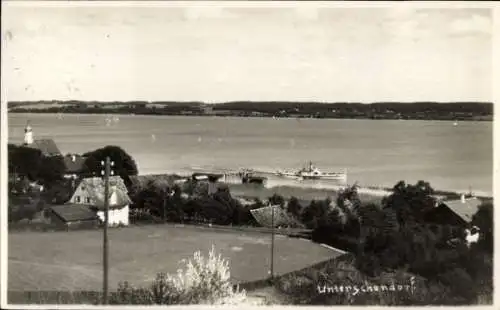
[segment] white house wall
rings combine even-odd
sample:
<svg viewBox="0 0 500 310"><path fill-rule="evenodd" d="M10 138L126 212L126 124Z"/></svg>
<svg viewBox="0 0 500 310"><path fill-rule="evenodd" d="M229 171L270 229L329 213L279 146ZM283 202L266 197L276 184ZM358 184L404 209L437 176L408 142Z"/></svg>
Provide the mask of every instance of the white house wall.
<svg viewBox="0 0 500 310"><path fill-rule="evenodd" d="M128 205L120 209L117 209L109 210L108 226L116 226L120 224L127 226L129 225L129 207ZM103 222L105 221L105 212L103 211L98 211L97 215L98 215L99 219Z"/></svg>

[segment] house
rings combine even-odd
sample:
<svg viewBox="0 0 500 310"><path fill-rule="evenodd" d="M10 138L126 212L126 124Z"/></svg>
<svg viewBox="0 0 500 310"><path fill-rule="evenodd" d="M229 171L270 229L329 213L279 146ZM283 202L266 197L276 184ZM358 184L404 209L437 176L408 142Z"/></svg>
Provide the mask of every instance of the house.
<svg viewBox="0 0 500 310"><path fill-rule="evenodd" d="M68 229L73 228L83 228L94 227L99 224L99 220L98 215L87 206L79 204L66 204L62 205L58 205L52 206L46 211L46 216L49 220L51 224Z"/></svg>
<svg viewBox="0 0 500 310"><path fill-rule="evenodd" d="M84 205L88 206L92 210L97 213L98 217L102 220L104 220L104 194L105 188L104 179L97 177L90 178L85 178L80 181L69 201L70 204ZM109 226L114 226L120 224L125 225L129 225L129 207L131 200L128 195L127 188L122 178L118 176L111 176L109 179Z"/></svg>
<svg viewBox="0 0 500 310"><path fill-rule="evenodd" d="M109 202L109 210L108 225L111 226L125 225L126 227L129 223L129 216L130 210L129 205L132 203L126 192L119 189L115 188L110 191ZM98 213L96 214L103 223L105 220L105 201L104 194L99 194L101 195L97 195L95 205L90 208Z"/></svg>
<svg viewBox="0 0 500 310"><path fill-rule="evenodd" d="M69 154L64 157L64 164L66 168L65 172L64 177L70 179L75 179L79 177L83 172L84 165L86 158L86 157L80 155L74 154Z"/></svg>
<svg viewBox="0 0 500 310"><path fill-rule="evenodd" d="M475 197L466 198L462 194L461 199L455 200L448 200L442 201L434 208L425 214L425 221L431 224L449 226L462 229L468 227L472 220L473 215L477 212L478 208L482 203L482 201Z"/></svg>
<svg viewBox="0 0 500 310"><path fill-rule="evenodd" d="M25 129L24 142L24 146L25 146L40 150L43 156L61 156L61 153L53 139L33 139L33 131L31 126L28 123Z"/></svg>

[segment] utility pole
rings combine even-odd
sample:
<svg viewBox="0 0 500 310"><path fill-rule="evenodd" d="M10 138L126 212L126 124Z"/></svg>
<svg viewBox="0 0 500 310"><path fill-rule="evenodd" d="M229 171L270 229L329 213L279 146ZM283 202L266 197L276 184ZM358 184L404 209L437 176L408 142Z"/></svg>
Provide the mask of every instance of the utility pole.
<svg viewBox="0 0 500 310"><path fill-rule="evenodd" d="M275 230L274 219L274 207L275 206L271 205L271 214L272 212L271 219L271 253L270 272L270 277L272 281L274 278L274 245L275 233L274 228Z"/></svg>
<svg viewBox="0 0 500 310"><path fill-rule="evenodd" d="M111 171L111 166L113 166L115 162L111 162L108 156L105 161L101 161L101 165L104 166L104 170L101 170L101 173L104 177L105 188L104 189L104 199L105 215L103 235L103 304L108 304L108 283L109 259L108 252L109 248L108 243L108 234L109 212L109 179L110 175L113 175L113 171Z"/></svg>

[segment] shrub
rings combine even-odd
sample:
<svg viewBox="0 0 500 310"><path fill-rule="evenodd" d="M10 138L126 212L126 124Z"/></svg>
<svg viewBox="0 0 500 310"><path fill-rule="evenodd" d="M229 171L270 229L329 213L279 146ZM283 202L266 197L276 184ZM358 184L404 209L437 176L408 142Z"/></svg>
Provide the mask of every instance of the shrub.
<svg viewBox="0 0 500 310"><path fill-rule="evenodd" d="M235 289L230 281L230 275L228 263L225 259L215 253L213 246L210 252L208 258L204 258L199 251L195 253L193 259L184 262L186 268L178 270L177 275L167 275L160 273L149 288L135 288L126 282L120 283L118 291L112 295L111 303L116 304L217 304L239 304L245 300L246 294L244 290Z"/></svg>
<svg viewBox="0 0 500 310"><path fill-rule="evenodd" d="M142 288L135 288L126 281L119 284L117 292L111 293L109 300L109 304L118 304L139 305L143 305L164 304L162 300L155 300L151 290L146 289Z"/></svg>

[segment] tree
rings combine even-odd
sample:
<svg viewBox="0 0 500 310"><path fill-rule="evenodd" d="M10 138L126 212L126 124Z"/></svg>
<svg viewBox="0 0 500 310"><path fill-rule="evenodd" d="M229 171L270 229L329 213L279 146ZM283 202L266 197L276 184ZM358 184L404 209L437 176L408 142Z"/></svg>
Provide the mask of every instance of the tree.
<svg viewBox="0 0 500 310"><path fill-rule="evenodd" d="M42 157L40 168L38 174L38 178L41 182L49 187L52 185L57 183L63 179L64 174L66 170L66 167L62 156L54 156L50 157Z"/></svg>
<svg viewBox="0 0 500 310"><path fill-rule="evenodd" d="M424 223L424 214L429 210L433 208L435 204L435 200L432 196L434 191L428 182L422 181L418 181L415 185L407 184L403 181L399 181L393 188L392 194L385 198L383 201L384 208L390 208L395 211L399 224L404 225L412 225L416 223Z"/></svg>
<svg viewBox="0 0 500 310"><path fill-rule="evenodd" d="M287 211L291 214L296 218L300 218L301 210L302 212L302 207L296 197L291 197L287 205Z"/></svg>
<svg viewBox="0 0 500 310"><path fill-rule="evenodd" d="M31 180L36 180L38 176L39 170L42 163L42 154L40 150L24 146L20 146L9 144L8 147L9 172L14 173L22 177L25 177Z"/></svg>
<svg viewBox="0 0 500 310"><path fill-rule="evenodd" d="M100 176L103 169L101 162L106 160L106 157L110 157L110 160L115 163L112 169L116 175L120 176L127 182L129 176L139 174L135 160L124 150L120 147L116 146L107 146L84 154L85 157L87 157L84 163L84 173L87 173L91 175Z"/></svg>
<svg viewBox="0 0 500 310"><path fill-rule="evenodd" d="M336 201L336 205L346 214L349 219L357 219L359 216L358 212L361 205L361 201L359 197L357 189L359 187L355 184L339 191L337 195Z"/></svg>
<svg viewBox="0 0 500 310"><path fill-rule="evenodd" d="M9 173L13 173L15 178L19 177L33 181L38 181L46 187L49 187L63 179L63 177L65 170L65 164L62 156L44 156L40 150L34 148L9 144L8 149Z"/></svg>
<svg viewBox="0 0 500 310"><path fill-rule="evenodd" d="M382 220L383 226L383 230L387 233L395 232L399 230L399 225L396 212L393 209L387 208L383 210L382 209L383 215L383 222Z"/></svg>
<svg viewBox="0 0 500 310"><path fill-rule="evenodd" d="M268 199L270 204L273 205L278 205L282 208L284 208L285 204L286 201L285 201L284 197L275 193Z"/></svg>
<svg viewBox="0 0 500 310"><path fill-rule="evenodd" d="M359 218L359 223L363 228L367 228L371 231L384 231L385 221L385 215L383 211L375 204L371 203L359 208L358 212Z"/></svg>
<svg viewBox="0 0 500 310"><path fill-rule="evenodd" d="M180 187L176 184L175 184L169 188L170 192L166 201L166 213L165 215L168 221L177 222L182 222L184 217L184 213L183 208L184 202L181 195L182 192Z"/></svg>
<svg viewBox="0 0 500 310"><path fill-rule="evenodd" d="M329 214L329 206L326 201L318 200L320 201L312 200L309 206L305 208L302 214L302 221L308 228L313 229L317 228L321 224L325 224L328 220L327 218Z"/></svg>

